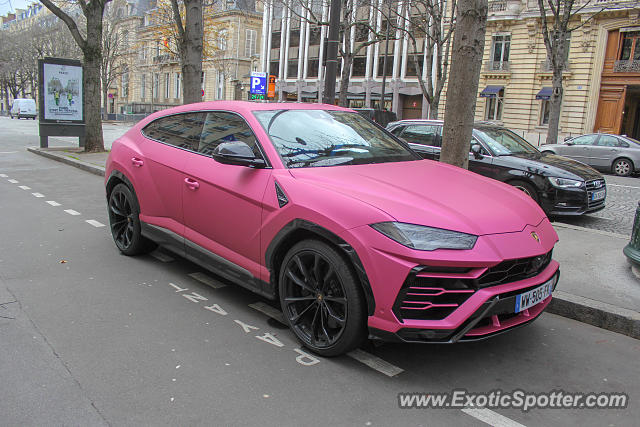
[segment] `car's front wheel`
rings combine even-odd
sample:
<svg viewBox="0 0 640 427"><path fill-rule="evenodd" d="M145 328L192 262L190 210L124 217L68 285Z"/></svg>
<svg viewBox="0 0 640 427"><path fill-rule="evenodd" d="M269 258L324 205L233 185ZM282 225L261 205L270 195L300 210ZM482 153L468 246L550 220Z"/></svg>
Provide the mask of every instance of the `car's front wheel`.
<svg viewBox="0 0 640 427"><path fill-rule="evenodd" d="M524 193L530 197L537 203L539 202L537 192L534 186L526 182L517 180L518 181L510 181L509 184L520 190Z"/></svg>
<svg viewBox="0 0 640 427"><path fill-rule="evenodd" d="M305 240L292 247L284 258L279 277L279 294L284 317L299 340L312 351L323 356L336 356L347 352L359 346L366 337L366 317L362 293L354 273L347 262L333 247L316 240Z"/></svg>
<svg viewBox="0 0 640 427"><path fill-rule="evenodd" d="M121 252L126 255L136 255L148 252L155 248L155 244L141 235L141 224L139 218L139 205L135 196L127 185L120 183L115 186L110 194L108 202L108 210L110 226L113 238L116 245Z"/></svg>
<svg viewBox="0 0 640 427"><path fill-rule="evenodd" d="M620 158L615 160L612 166L612 169L615 174L619 176L628 176L632 174L633 170L633 166L632 162L628 159L624 158Z"/></svg>

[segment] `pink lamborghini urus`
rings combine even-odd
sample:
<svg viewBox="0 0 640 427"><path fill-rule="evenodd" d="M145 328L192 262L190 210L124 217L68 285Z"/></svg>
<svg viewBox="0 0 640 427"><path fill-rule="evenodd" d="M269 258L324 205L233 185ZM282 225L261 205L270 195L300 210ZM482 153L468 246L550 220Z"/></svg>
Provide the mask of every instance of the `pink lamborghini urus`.
<svg viewBox="0 0 640 427"><path fill-rule="evenodd" d="M552 259L552 250L558 238L548 219L535 202L516 188L456 167L421 158L404 143L351 110L328 105L222 101L187 105L158 112L141 121L113 144L106 168L106 193L111 230L118 249L128 256L152 250L157 244L267 298L279 300L284 317L299 340L312 351L328 356L349 352L367 338L422 343L448 343L483 339L534 321L548 305L559 276L559 264Z"/></svg>

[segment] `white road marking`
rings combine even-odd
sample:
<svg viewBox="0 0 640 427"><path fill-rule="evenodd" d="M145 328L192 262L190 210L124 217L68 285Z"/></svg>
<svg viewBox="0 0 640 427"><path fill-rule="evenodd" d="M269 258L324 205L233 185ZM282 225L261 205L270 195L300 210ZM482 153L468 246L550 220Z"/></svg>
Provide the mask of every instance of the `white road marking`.
<svg viewBox="0 0 640 427"><path fill-rule="evenodd" d="M221 315L226 316L228 313L217 304L213 304L210 306L205 306L204 309L217 313Z"/></svg>
<svg viewBox="0 0 640 427"><path fill-rule="evenodd" d="M239 320L234 320L234 322L241 326L243 329L245 333L249 333L252 330L259 330L260 328L245 323Z"/></svg>
<svg viewBox="0 0 640 427"><path fill-rule="evenodd" d="M76 211L71 209L67 209L66 211L65 209L65 212L71 215L77 216L75 215L81 215L80 213Z"/></svg>
<svg viewBox="0 0 640 427"><path fill-rule="evenodd" d="M33 195L33 196L37 198L43 198L44 196L44 195L40 193L35 192L31 194Z"/></svg>
<svg viewBox="0 0 640 427"><path fill-rule="evenodd" d="M481 421L494 427L525 427L524 425L517 422L499 414L489 409L485 408L466 408L461 411Z"/></svg>
<svg viewBox="0 0 640 427"><path fill-rule="evenodd" d="M14 179L8 179L8 182L15 184L19 182L20 181L18 181Z"/></svg>
<svg viewBox="0 0 640 427"><path fill-rule="evenodd" d="M50 204L52 206L61 206L61 204L55 201L46 201L46 203Z"/></svg>
<svg viewBox="0 0 640 427"><path fill-rule="evenodd" d="M188 290L188 288L182 288L179 286L173 283L169 283L169 285L176 289L176 292L180 292ZM174 351L173 349L172 351Z"/></svg>
<svg viewBox="0 0 640 427"><path fill-rule="evenodd" d="M201 272L195 272L197 273L193 273L189 274L189 276L196 280L201 282L215 289L218 289L226 286L226 285L219 282L207 275Z"/></svg>
<svg viewBox="0 0 640 427"><path fill-rule="evenodd" d="M373 369L378 371L390 377L393 377L403 372L404 370L378 357L364 351L360 349L356 349L348 353L348 356L368 366Z"/></svg>
<svg viewBox="0 0 640 427"><path fill-rule="evenodd" d="M273 345L277 347L284 347L284 343L283 343L276 337L270 333L266 333L262 336L256 336L254 337L263 341Z"/></svg>
<svg viewBox="0 0 640 427"><path fill-rule="evenodd" d="M5 174L0 174L0 177L5 178L7 178L9 176Z"/></svg>
<svg viewBox="0 0 640 427"><path fill-rule="evenodd" d="M620 187L627 188L640 189L640 187L634 186L629 186L617 184L608 184L607 182L606 186Z"/></svg>
<svg viewBox="0 0 640 427"><path fill-rule="evenodd" d="M87 223L97 228L106 226L98 221L94 220L90 219L92 220L86 220Z"/></svg>
<svg viewBox="0 0 640 427"><path fill-rule="evenodd" d="M263 302L257 302L255 303L249 304L249 308L250 307L287 326L286 322L284 319L282 312L271 306Z"/></svg>
<svg viewBox="0 0 640 427"><path fill-rule="evenodd" d="M195 292L190 293L192 294L180 294L184 297L193 302L204 301L208 301L208 298L205 297Z"/></svg>
<svg viewBox="0 0 640 427"><path fill-rule="evenodd" d="M164 253L159 251L154 252L150 255L160 261L165 263L174 261L174 258Z"/></svg>
<svg viewBox="0 0 640 427"><path fill-rule="evenodd" d="M296 361L300 364L304 366L311 366L316 364L320 362L321 361L312 355L304 351L299 348L297 348L293 350L300 355L296 357Z"/></svg>
<svg viewBox="0 0 640 427"><path fill-rule="evenodd" d="M25 190L30 190L31 188L25 185L22 185L18 187L22 189Z"/></svg>

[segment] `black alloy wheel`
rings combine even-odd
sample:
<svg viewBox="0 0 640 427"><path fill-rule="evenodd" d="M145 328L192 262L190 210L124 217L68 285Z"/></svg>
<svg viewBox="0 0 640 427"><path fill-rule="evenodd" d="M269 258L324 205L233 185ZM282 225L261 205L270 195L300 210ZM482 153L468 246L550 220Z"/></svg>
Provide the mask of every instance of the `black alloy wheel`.
<svg viewBox="0 0 640 427"><path fill-rule="evenodd" d="M137 200L130 189L126 185L121 183L115 186L109 197L108 206L108 210L110 226L113 238L116 245L121 252L126 255L135 255L148 252L156 246L153 243L141 235L141 227L139 217L139 208Z"/></svg>
<svg viewBox="0 0 640 427"><path fill-rule="evenodd" d="M349 351L358 346L365 336L365 319L361 292L355 276L348 264L330 245L314 240L307 240L297 244L286 254L280 273L280 299L284 315L294 333L303 344L316 353L325 356L335 356Z"/></svg>

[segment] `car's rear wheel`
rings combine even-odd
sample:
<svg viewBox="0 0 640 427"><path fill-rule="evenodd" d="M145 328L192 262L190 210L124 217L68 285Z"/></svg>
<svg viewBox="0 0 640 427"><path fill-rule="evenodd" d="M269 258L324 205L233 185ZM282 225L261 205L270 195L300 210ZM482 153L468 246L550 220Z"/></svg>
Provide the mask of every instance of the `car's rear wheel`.
<svg viewBox="0 0 640 427"><path fill-rule="evenodd" d="M284 317L299 340L312 351L323 356L337 356L358 347L366 337L366 318L362 293L354 273L346 261L333 247L316 240L305 240L292 247L285 256L280 272L279 283L280 300Z"/></svg>
<svg viewBox="0 0 640 427"><path fill-rule="evenodd" d="M510 181L509 184L520 190L524 193L530 197L537 203L539 202L538 195L536 190L534 186L524 181L517 180L515 181Z"/></svg>
<svg viewBox="0 0 640 427"><path fill-rule="evenodd" d="M633 172L633 163L629 159L623 158L619 158L614 161L612 166L612 170L616 175L621 176L630 176Z"/></svg>
<svg viewBox="0 0 640 427"><path fill-rule="evenodd" d="M154 249L156 245L141 235L141 224L139 218L139 205L136 198L127 185L120 183L115 186L111 192L108 203L108 210L110 226L113 238L116 245L121 252L126 255L136 255L148 252Z"/></svg>

